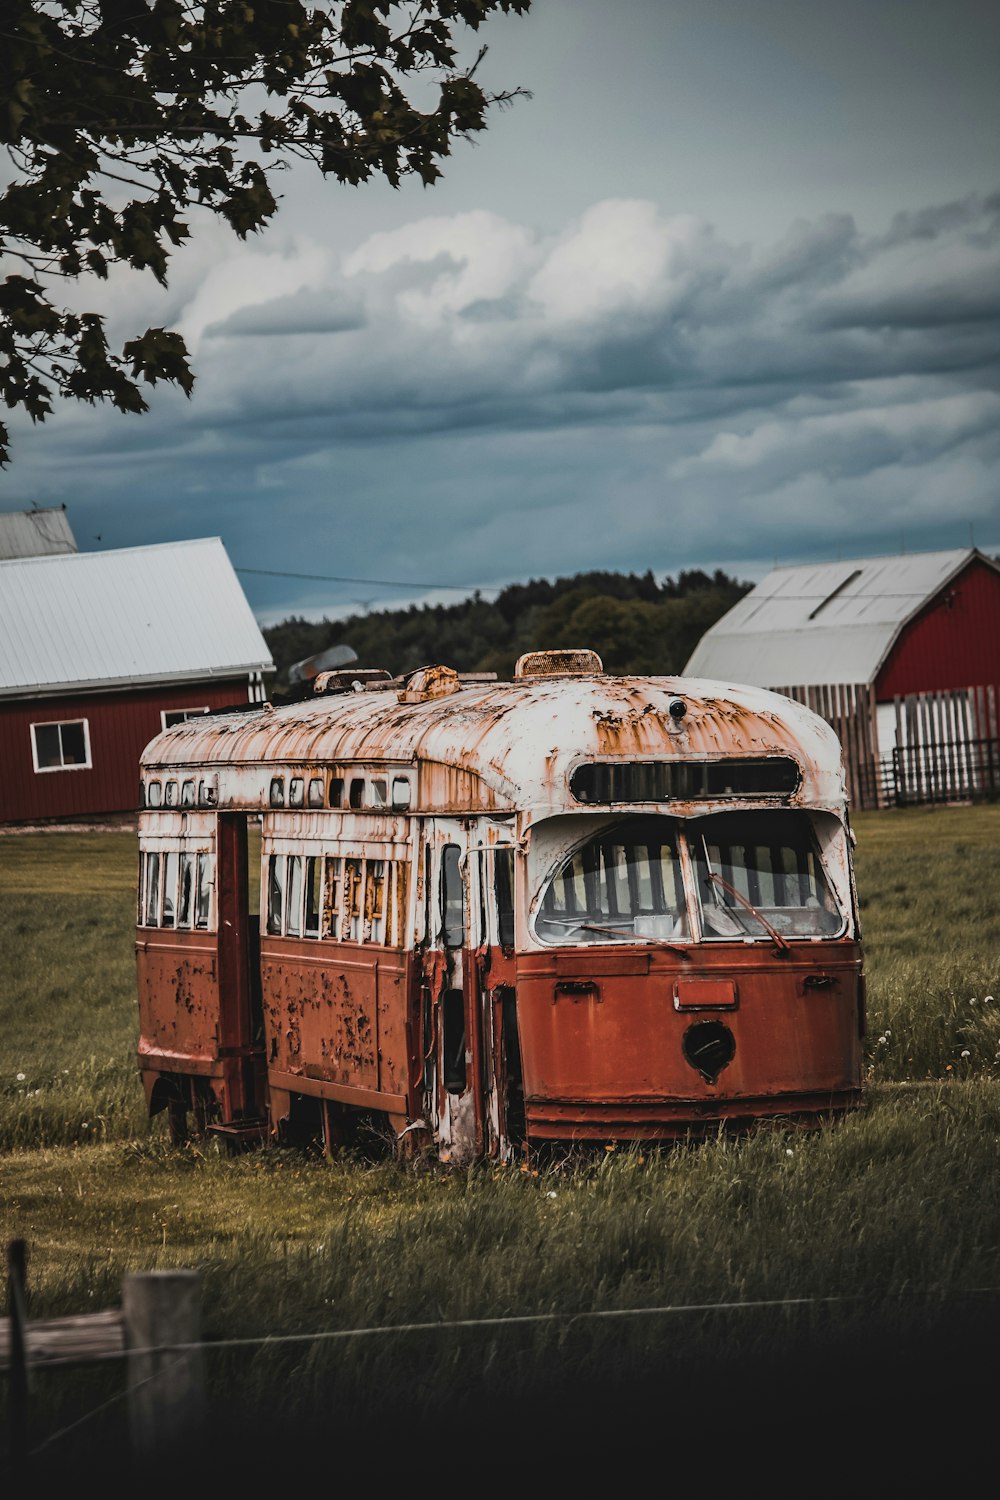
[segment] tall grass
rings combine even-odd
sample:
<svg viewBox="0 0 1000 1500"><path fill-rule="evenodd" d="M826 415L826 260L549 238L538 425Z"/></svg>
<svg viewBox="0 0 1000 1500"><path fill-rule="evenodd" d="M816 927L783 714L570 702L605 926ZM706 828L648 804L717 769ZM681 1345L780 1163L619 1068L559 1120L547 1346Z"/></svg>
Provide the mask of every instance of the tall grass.
<svg viewBox="0 0 1000 1500"><path fill-rule="evenodd" d="M870 1078L901 1080L1000 1074L1000 807L916 809L857 816L857 877L869 984L867 1056Z"/></svg>

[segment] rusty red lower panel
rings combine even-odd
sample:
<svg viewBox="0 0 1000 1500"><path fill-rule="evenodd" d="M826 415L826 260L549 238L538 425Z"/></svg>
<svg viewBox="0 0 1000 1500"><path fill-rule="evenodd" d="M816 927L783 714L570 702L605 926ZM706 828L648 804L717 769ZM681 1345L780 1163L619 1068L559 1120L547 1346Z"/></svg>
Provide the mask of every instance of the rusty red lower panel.
<svg viewBox="0 0 1000 1500"><path fill-rule="evenodd" d="M405 1111L408 1085L407 1046L407 988L412 956L399 949L343 942L328 942L267 936L261 943L261 980L268 1082L272 1088L396 1112Z"/></svg>
<svg viewBox="0 0 1000 1500"><path fill-rule="evenodd" d="M667 949L569 950L518 956L517 1003L527 1133L529 1138L655 1137L682 1134L690 1125L756 1116L817 1116L852 1108L860 1099L862 1065L861 964L858 947L849 941L801 945L781 957L762 945L722 944L692 948L689 960Z"/></svg>
<svg viewBox="0 0 1000 1500"><path fill-rule="evenodd" d="M728 1123L749 1123L769 1119L785 1121L791 1125L806 1123L844 1113L861 1105L861 1087L827 1094L792 1094L701 1101L664 1099L637 1107L624 1104L595 1106L590 1100L557 1104L526 1100L525 1111L529 1137L536 1140L584 1140L673 1139Z"/></svg>
<svg viewBox="0 0 1000 1500"><path fill-rule="evenodd" d="M189 1083L202 1081L223 1120L261 1114L264 1106L264 1057L262 1043L253 1041L246 995L234 993L221 977L215 934L141 928L136 943L140 1030L137 1059L149 1109L155 1112L179 1091L184 1098L190 1095Z"/></svg>

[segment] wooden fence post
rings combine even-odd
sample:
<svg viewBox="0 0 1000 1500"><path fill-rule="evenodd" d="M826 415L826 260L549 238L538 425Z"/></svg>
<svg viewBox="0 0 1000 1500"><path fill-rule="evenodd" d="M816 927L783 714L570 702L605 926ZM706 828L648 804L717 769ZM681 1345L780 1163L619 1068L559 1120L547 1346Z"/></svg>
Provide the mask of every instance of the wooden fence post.
<svg viewBox="0 0 1000 1500"><path fill-rule="evenodd" d="M26 1271L26 1242L22 1239L13 1239L7 1246L9 1330L9 1373L8 1382L9 1428L9 1452L12 1474L21 1478L27 1449L28 1387L26 1335L25 1327L27 1318Z"/></svg>
<svg viewBox="0 0 1000 1500"><path fill-rule="evenodd" d="M161 1458L179 1443L188 1446L200 1437L204 1420L204 1363L200 1343L200 1278L196 1271L129 1273L124 1277L122 1303L128 1359L129 1410L133 1450L139 1458Z"/></svg>

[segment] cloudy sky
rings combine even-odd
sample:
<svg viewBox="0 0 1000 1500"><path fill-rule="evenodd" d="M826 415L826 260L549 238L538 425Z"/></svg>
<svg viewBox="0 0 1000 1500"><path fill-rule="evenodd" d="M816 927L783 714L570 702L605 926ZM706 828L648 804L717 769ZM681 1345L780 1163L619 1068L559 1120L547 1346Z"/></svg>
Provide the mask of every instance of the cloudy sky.
<svg viewBox="0 0 1000 1500"><path fill-rule="evenodd" d="M221 535L261 623L490 592L512 581L603 568L671 574L697 566L756 579L776 563L975 545L1000 553L1000 6L981 0L537 0L529 16L490 22L483 79L495 88L520 84L534 96L498 113L478 143L458 148L438 186L340 188L306 172L285 174L283 206L272 228L244 244L207 218L174 261L168 291L131 272L112 287L109 329L128 337L150 324L179 327L189 342L198 378L192 398L158 388L143 418L66 404L42 427L14 422L14 461L0 476L0 510L65 503L81 550Z"/></svg>

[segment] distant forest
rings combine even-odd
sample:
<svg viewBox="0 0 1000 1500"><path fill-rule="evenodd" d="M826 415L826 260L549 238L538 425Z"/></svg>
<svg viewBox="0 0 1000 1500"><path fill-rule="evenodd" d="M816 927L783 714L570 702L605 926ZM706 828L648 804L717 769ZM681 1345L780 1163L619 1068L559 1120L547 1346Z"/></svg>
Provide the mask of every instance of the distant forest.
<svg viewBox="0 0 1000 1500"><path fill-rule="evenodd" d="M753 586L717 570L711 575L696 569L657 582L651 570L641 575L594 571L549 581L537 580L505 587L491 603L476 593L461 603L374 611L334 621L311 622L294 617L262 630L279 672L271 690L280 693L286 688L288 668L333 646L345 645L355 650L358 668L384 668L396 676L429 664L446 664L460 671L493 671L502 679L510 678L519 655L539 649L588 648L597 651L608 673L680 673L703 633Z"/></svg>

